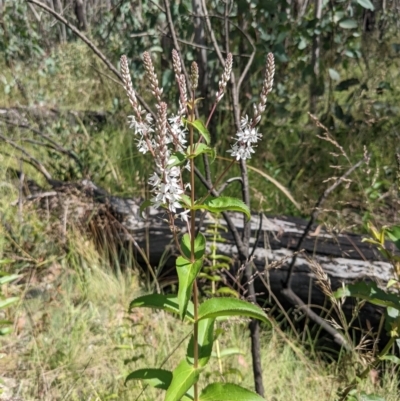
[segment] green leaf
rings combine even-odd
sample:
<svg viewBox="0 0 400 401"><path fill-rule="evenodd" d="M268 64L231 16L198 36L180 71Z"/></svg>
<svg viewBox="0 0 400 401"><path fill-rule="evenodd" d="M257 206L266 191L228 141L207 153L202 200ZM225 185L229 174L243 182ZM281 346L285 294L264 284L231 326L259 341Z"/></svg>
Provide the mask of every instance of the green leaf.
<svg viewBox="0 0 400 401"><path fill-rule="evenodd" d="M214 325L215 319L203 319L198 324L198 357L199 355L198 363L200 367L204 367L208 362L211 357L214 339ZM194 337L193 334L188 345L187 354L188 359L190 364L194 364Z"/></svg>
<svg viewBox="0 0 400 401"><path fill-rule="evenodd" d="M182 321L186 315L187 308L191 297L193 283L196 278L202 267L203 262L201 259L196 261L192 263L186 259L179 255L176 262L176 267L178 275L179 285L178 292L179 314Z"/></svg>
<svg viewBox="0 0 400 401"><path fill-rule="evenodd" d="M186 393L190 389L193 384L197 382L200 373L200 369L196 369L191 365L184 358L173 372L173 376L172 381L166 393L165 401L179 401Z"/></svg>
<svg viewBox="0 0 400 401"><path fill-rule="evenodd" d="M344 29L354 29L358 27L358 22L352 19L345 19L339 22L339 26Z"/></svg>
<svg viewBox="0 0 400 401"><path fill-rule="evenodd" d="M162 369L147 368L149 369L140 369L132 372L127 376L125 380L125 384L131 380L143 380L148 384L153 387L162 389L167 390L170 385L173 376L172 372Z"/></svg>
<svg viewBox="0 0 400 401"><path fill-rule="evenodd" d="M389 288L394 285L399 283L399 281L395 279L390 279L387 284L386 288Z"/></svg>
<svg viewBox="0 0 400 401"><path fill-rule="evenodd" d="M4 336L12 332L12 329L9 327L3 327L5 328L1 328L0 331L0 336Z"/></svg>
<svg viewBox="0 0 400 401"><path fill-rule="evenodd" d="M183 164L186 160L187 159L186 155L180 152L174 152L170 157L168 163L168 167L171 167Z"/></svg>
<svg viewBox="0 0 400 401"><path fill-rule="evenodd" d="M390 306L389 305L386 309L386 310L388 317L392 318L393 319L397 319L399 317L400 311L399 309L394 308Z"/></svg>
<svg viewBox="0 0 400 401"><path fill-rule="evenodd" d="M400 364L400 358L394 355L385 355L381 357L380 360L388 360L396 364Z"/></svg>
<svg viewBox="0 0 400 401"><path fill-rule="evenodd" d="M16 262L12 259L0 259L0 265L4 264L8 264ZM5 275L9 273L1 272L1 275Z"/></svg>
<svg viewBox="0 0 400 401"><path fill-rule="evenodd" d="M210 134L208 130L205 126L203 122L204 121L198 120L198 119L192 122L186 119L183 119L183 121L189 125L193 126L203 137L207 145L211 144L210 143Z"/></svg>
<svg viewBox="0 0 400 401"><path fill-rule="evenodd" d="M7 275L3 277L0 278L0 285L2 285L15 280L22 276L20 275L15 274L13 275Z"/></svg>
<svg viewBox="0 0 400 401"><path fill-rule="evenodd" d="M339 81L340 79L340 74L335 70L331 68L328 69L330 77L332 80Z"/></svg>
<svg viewBox="0 0 400 401"><path fill-rule="evenodd" d="M196 260L202 259L205 253L206 245L206 241L205 237L202 233L198 233L198 234L195 239L194 243L195 253L194 255ZM183 256L187 258L189 261L191 258L191 243L189 233L188 235L187 233L183 235L181 242L181 248L184 255Z"/></svg>
<svg viewBox="0 0 400 401"><path fill-rule="evenodd" d="M392 307L398 310L400 309L400 298L395 294L387 293L383 290L378 287L376 283L370 282L359 282L359 283L348 285L343 288L341 288L334 293L336 298L347 297L351 296L352 297L364 299L373 304L386 307Z"/></svg>
<svg viewBox="0 0 400 401"><path fill-rule="evenodd" d="M220 295L229 295L234 297L239 298L239 293L233 289L228 287L221 287L216 290L215 294Z"/></svg>
<svg viewBox="0 0 400 401"><path fill-rule="evenodd" d="M200 144L195 145L194 152L187 156L191 156L193 158L198 156L202 154L207 154L212 157L213 162L215 158L215 154L216 154L214 149L203 143L198 143Z"/></svg>
<svg viewBox="0 0 400 401"><path fill-rule="evenodd" d="M8 307L19 300L19 298L17 297L11 297L0 301L0 309L2 309Z"/></svg>
<svg viewBox="0 0 400 401"><path fill-rule="evenodd" d="M204 209L208 210L213 213L218 213L226 211L235 211L240 212L246 215L250 220L251 214L249 209L245 203L239 199L230 197L219 197L217 198L209 198L205 201L203 205L195 205L195 209Z"/></svg>
<svg viewBox="0 0 400 401"><path fill-rule="evenodd" d="M203 319L230 316L244 316L257 319L269 324L271 323L264 311L258 306L242 300L234 298L211 298L200 305L198 312L198 319L199 321Z"/></svg>
<svg viewBox="0 0 400 401"><path fill-rule="evenodd" d="M362 401L385 401L385 398L382 398L381 396L374 394L367 394L363 392L361 392L359 400Z"/></svg>
<svg viewBox="0 0 400 401"><path fill-rule="evenodd" d="M225 383L213 383L204 388L200 396L200 401L265 401L264 398L253 392L235 384Z"/></svg>
<svg viewBox="0 0 400 401"><path fill-rule="evenodd" d="M217 357L219 356L221 358L228 357L234 355L246 355L246 353L240 349L236 347L231 347L233 348L227 348L222 350L218 356L218 354L214 352L212 353L212 357Z"/></svg>
<svg viewBox="0 0 400 401"><path fill-rule="evenodd" d="M386 232L389 239L394 242L395 246L400 250L400 226L394 226L389 228L388 228L384 231Z"/></svg>
<svg viewBox="0 0 400 401"><path fill-rule="evenodd" d="M181 194L181 199L184 204L189 208L191 207L191 200L189 196L185 194Z"/></svg>
<svg viewBox="0 0 400 401"><path fill-rule="evenodd" d="M357 0L357 3L363 7L363 8L368 9L372 11L374 11L374 6L370 0Z"/></svg>
<svg viewBox="0 0 400 401"><path fill-rule="evenodd" d="M179 305L177 296L158 294L151 294L136 298L130 303L129 310L133 308L140 307L144 307L156 309L161 309L172 313L179 314ZM189 301L187 310L186 317L189 321L193 322L193 303Z"/></svg>

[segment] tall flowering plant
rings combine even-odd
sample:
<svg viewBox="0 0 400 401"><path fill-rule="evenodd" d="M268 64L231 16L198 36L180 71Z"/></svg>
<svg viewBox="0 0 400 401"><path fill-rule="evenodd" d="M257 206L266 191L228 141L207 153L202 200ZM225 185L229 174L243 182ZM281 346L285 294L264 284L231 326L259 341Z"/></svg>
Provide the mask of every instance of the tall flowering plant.
<svg viewBox="0 0 400 401"><path fill-rule="evenodd" d="M193 332L187 348L186 356L173 371L151 368L139 369L129 374L126 380L139 379L166 391L165 401L177 401L182 399L203 400L227 400L254 401L264 399L254 393L237 385L226 383L213 383L200 390L198 385L199 377L210 359L215 338L214 327L216 317L243 316L269 323L267 316L261 308L249 302L234 298L212 298L200 303L196 279L202 269L206 246L206 237L200 232L196 233L195 211L203 210L215 213L230 211L241 212L250 220L250 211L247 205L239 199L223 196L211 197L212 190L203 198L197 199L195 195L195 161L200 155L215 156L215 151L210 145L210 135L207 127L218 104L223 97L232 72L233 56L228 53L211 112L206 123L196 117L196 92L199 77L198 66L193 61L187 83L178 52L174 50L172 56L175 78L179 91L179 103L175 114L170 113L167 105L163 100L163 91L159 86L157 76L149 53L145 52L143 58L146 75L150 89L156 100L156 114L149 113L139 104L130 76L127 57L121 56L121 68L124 84L133 112L129 119L130 126L134 131L139 151L144 154L150 153L154 161L154 173L148 178L153 197L143 203L142 210L149 205L165 209L169 224L174 234L179 252L176 263L179 285L177 295L152 294L133 299L129 308L144 307L160 309L179 315L180 319L192 325ZM273 54L268 54L265 77L259 103L255 105L252 118L243 115L230 152L233 159L229 167L236 161L250 159L261 136L257 128L266 106L267 96L272 88L275 67ZM187 228L183 236L175 227L175 219L181 219ZM225 170L215 181L214 187L218 184L229 169ZM185 183L183 171L189 170L189 180Z"/></svg>

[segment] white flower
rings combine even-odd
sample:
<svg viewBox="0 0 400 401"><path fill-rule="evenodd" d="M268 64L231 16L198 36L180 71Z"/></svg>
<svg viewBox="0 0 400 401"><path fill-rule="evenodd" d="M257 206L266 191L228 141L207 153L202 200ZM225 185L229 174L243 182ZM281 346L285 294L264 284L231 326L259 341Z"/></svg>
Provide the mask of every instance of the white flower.
<svg viewBox="0 0 400 401"><path fill-rule="evenodd" d="M178 115L177 116L173 116L168 119L171 129L173 136L173 138L169 137L168 142L173 142L174 137L178 142L178 146L181 150L185 150L186 146L187 140L186 141L187 130L182 122L182 117Z"/></svg>
<svg viewBox="0 0 400 401"><path fill-rule="evenodd" d="M251 153L255 152L253 148L252 147L248 147L245 145L240 145L236 144L232 145L232 149L226 152L231 153L231 156L236 158L238 160L242 159L243 160L250 159L251 157Z"/></svg>
<svg viewBox="0 0 400 401"><path fill-rule="evenodd" d="M183 222L188 222L188 214L190 213L190 209L187 209L177 215Z"/></svg>
<svg viewBox="0 0 400 401"><path fill-rule="evenodd" d="M151 200L155 208L157 208L161 205L166 205L171 212L176 213L176 209L181 207L180 200L181 202L181 196L184 192L180 183L180 169L176 166L165 168L162 172L162 178L155 172L149 179L148 183L154 187L152 191L155 195Z"/></svg>
<svg viewBox="0 0 400 401"><path fill-rule="evenodd" d="M138 121L135 116L129 116L128 118L129 124L129 128L134 129L134 134L139 136L139 139L137 141L137 146L140 153L146 154L149 150L148 141L150 140L148 135L155 131L152 127L153 119L151 115L147 114L144 121Z"/></svg>
<svg viewBox="0 0 400 401"><path fill-rule="evenodd" d="M246 128L242 131L237 132L235 140L236 139L238 142L246 144L249 147L251 147L253 143L257 143L259 139L261 139L262 135L258 133L256 128Z"/></svg>
<svg viewBox="0 0 400 401"><path fill-rule="evenodd" d="M257 128L251 126L249 120L247 115L241 118L240 126L241 130L237 132L234 138L236 142L231 146L231 150L226 151L238 160L243 159L241 160L251 159L251 154L255 152L254 148L259 140L263 137L259 132L258 134Z"/></svg>
<svg viewBox="0 0 400 401"><path fill-rule="evenodd" d="M149 184L155 187L156 187L161 184L161 179L158 175L157 173L153 173L150 177L148 181Z"/></svg>
<svg viewBox="0 0 400 401"><path fill-rule="evenodd" d="M242 130L246 127L247 127L249 123L249 119L248 115L245 115L245 116L241 118L241 122L240 125Z"/></svg>
<svg viewBox="0 0 400 401"><path fill-rule="evenodd" d="M134 130L134 134L138 136L137 141L137 146L140 153L147 153L151 148L155 155L156 171L149 177L148 182L152 187L153 196L151 201L156 209L162 205L167 207L169 211L175 214L175 218L179 217L184 221L188 221L188 211L186 211L176 214L177 209L182 209L181 203L182 197L188 184L185 187L181 181L181 171L179 166L171 166L171 152L177 149L181 151L185 149L187 131L182 121L182 115L173 116L169 119L170 129L161 132L157 127L157 136L149 135L155 131L154 121L151 114L147 114L142 118L134 116L129 116L129 127ZM176 147L168 147L168 143L173 143Z"/></svg>

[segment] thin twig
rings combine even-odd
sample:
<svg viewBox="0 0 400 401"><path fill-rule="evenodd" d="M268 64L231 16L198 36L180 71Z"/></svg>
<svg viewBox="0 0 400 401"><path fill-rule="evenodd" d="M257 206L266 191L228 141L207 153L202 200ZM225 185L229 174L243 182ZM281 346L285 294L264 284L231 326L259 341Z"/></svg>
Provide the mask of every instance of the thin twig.
<svg viewBox="0 0 400 401"><path fill-rule="evenodd" d="M360 166L365 162L365 158L363 158L354 165L344 174L336 180L334 184L327 188L317 201L314 207L309 221L305 229L294 250L296 252L300 250L305 239L309 233L311 229L321 210L321 207L328 197L346 178ZM290 264L286 280L284 284L284 288L291 288L292 275L297 257L297 253L295 253Z"/></svg>
<svg viewBox="0 0 400 401"><path fill-rule="evenodd" d="M207 7L205 1L206 0L201 0L204 16L204 20L205 18L207 28L209 32L212 43L221 64L223 66L225 65L225 61L222 55L221 51L219 47L213 30L211 24L209 16Z"/></svg>
<svg viewBox="0 0 400 401"><path fill-rule="evenodd" d="M35 134L45 139L50 144L40 144L44 146L49 146L53 149L70 157L77 163L80 168L82 168L81 162L76 154L60 145L47 135L40 131L27 124L23 124L15 123L9 120L2 120L5 124L24 129L29 130ZM22 139L24 140L29 142L27 139Z"/></svg>
<svg viewBox="0 0 400 401"><path fill-rule="evenodd" d="M229 185L234 182L239 181L242 183L243 183L243 181L241 177L233 177L229 179L224 183L221 186L218 190L217 192L218 196L222 194L222 193L227 187Z"/></svg>
<svg viewBox="0 0 400 401"><path fill-rule="evenodd" d="M46 5L36 0L25 0L29 3L35 4L54 16L57 19L69 28L76 35L85 43L86 43L91 50L100 58L110 71L122 82L122 76L120 73L107 58L97 47L94 43L87 38L81 31L69 22L62 16ZM155 119L156 117L154 113L147 104L141 96L136 95L138 99L143 106L153 117Z"/></svg>
<svg viewBox="0 0 400 401"><path fill-rule="evenodd" d="M334 328L326 321L314 312L295 294L291 288L286 288L282 290L282 294L292 303L305 313L308 317L319 325L329 333L333 336L335 342L337 343L350 352L352 349L352 347L342 335L341 333Z"/></svg>
<svg viewBox="0 0 400 401"><path fill-rule="evenodd" d="M185 40L177 37L177 41L180 43L187 45L194 48L202 49L210 51L214 51L214 48L209 47L204 45L193 43L195 42ZM231 54L235 57L249 58L252 56L249 54L245 54L233 53ZM164 36L172 40L172 36L165 32L159 27L158 28L159 32ZM223 54L228 54L229 52L224 51L226 50L221 50L222 55Z"/></svg>
<svg viewBox="0 0 400 401"><path fill-rule="evenodd" d="M0 134L0 139L7 143L14 148L18 150L22 153L29 159L30 163L34 165L45 177L47 180L51 180L52 176L42 164L28 152L23 148L17 144L13 141Z"/></svg>

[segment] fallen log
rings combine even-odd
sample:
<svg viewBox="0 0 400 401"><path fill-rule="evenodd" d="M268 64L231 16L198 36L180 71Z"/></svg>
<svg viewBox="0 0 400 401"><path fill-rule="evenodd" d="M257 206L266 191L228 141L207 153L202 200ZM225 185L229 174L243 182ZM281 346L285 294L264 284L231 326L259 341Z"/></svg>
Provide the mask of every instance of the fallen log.
<svg viewBox="0 0 400 401"><path fill-rule="evenodd" d="M345 284L363 280L376 282L383 287L392 276L392 267L372 245L362 241L362 236L351 233L338 233L328 232L321 226L315 226L303 242L302 251L298 254L293 272L292 287L293 293L287 291L284 284L287 277L289 264L306 226L306 221L299 218L253 214L251 218L252 238L250 245L253 251L252 257L256 272L255 277L256 288L260 300L267 300L272 305L276 300L285 308L289 308L301 300L304 304L316 306L314 310L318 313L326 301L326 297L317 284L317 278L314 270L310 268L310 259L321 267L329 280L333 291ZM111 242L135 249L138 261L143 262L143 258L137 248L150 249L149 260L151 266L157 266L164 255L165 249L170 249L170 257L164 261L164 271L168 277L167 283L175 277L174 262L177 255L171 230L165 220L165 212L149 208L144 219L140 214L140 200L121 198L109 194L87 179L79 183L50 182L53 189L45 191L33 185L35 193L27 194L27 199L42 202L45 198L47 207L52 204L58 205L59 212L67 221L80 220L80 224L93 227L93 223L99 216L103 226L91 230L101 237L105 231L109 233L100 241L103 245ZM382 315L382 309L366 303L359 313L360 326L377 331ZM217 253L235 258L237 251L233 237L229 232L221 231L224 241L217 243ZM241 230L243 226L243 216L232 212L231 217L236 227ZM202 230L216 221L207 214L202 217ZM352 315L352 303L348 302L343 309L349 319ZM79 214L77 208L71 207L71 193L75 199L79 198ZM234 276L240 267L236 262L229 273L230 277ZM184 232L185 228L181 222L177 221L177 227ZM219 225L226 226L225 220L218 220ZM67 202L69 206L67 211L61 206Z"/></svg>

